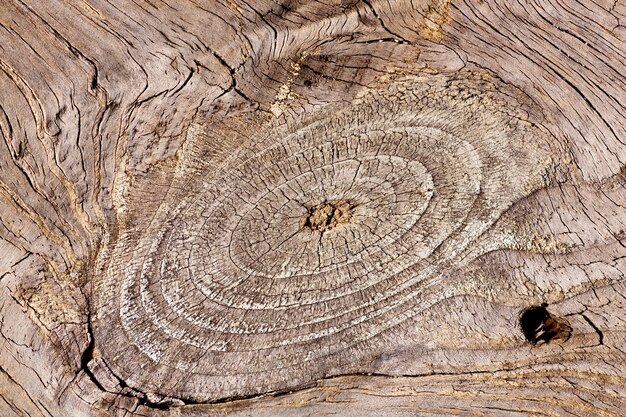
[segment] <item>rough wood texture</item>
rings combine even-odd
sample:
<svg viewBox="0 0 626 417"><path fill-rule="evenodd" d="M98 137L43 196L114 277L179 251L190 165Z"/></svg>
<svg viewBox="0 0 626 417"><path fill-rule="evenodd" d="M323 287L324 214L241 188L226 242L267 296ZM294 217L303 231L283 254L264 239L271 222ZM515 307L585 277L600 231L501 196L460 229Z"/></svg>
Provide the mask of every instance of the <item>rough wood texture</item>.
<svg viewBox="0 0 626 417"><path fill-rule="evenodd" d="M626 90L626 1L507 1L501 0L313 1L8 1L0 2L0 416L210 416L626 415Z"/></svg>

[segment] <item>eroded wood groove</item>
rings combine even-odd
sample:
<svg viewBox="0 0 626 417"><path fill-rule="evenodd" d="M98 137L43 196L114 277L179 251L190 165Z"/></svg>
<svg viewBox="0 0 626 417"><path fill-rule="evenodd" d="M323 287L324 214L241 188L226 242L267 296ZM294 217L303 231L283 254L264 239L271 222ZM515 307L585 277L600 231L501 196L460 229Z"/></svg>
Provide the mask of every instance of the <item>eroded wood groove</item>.
<svg viewBox="0 0 626 417"><path fill-rule="evenodd" d="M286 1L50 1L11 0L0 3L0 416L78 416L527 415L622 416L625 410L626 134L625 1L506 1L502 0Z"/></svg>

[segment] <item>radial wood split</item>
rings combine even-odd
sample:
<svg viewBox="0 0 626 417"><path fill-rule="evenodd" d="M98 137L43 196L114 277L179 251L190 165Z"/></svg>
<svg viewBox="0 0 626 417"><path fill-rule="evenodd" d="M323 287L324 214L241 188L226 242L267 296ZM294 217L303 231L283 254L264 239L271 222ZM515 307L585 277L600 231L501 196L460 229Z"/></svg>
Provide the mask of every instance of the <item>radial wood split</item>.
<svg viewBox="0 0 626 417"><path fill-rule="evenodd" d="M580 2L431 1L251 2L36 1L8 0L0 6L0 416L222 416L626 415L626 29L626 1Z"/></svg>

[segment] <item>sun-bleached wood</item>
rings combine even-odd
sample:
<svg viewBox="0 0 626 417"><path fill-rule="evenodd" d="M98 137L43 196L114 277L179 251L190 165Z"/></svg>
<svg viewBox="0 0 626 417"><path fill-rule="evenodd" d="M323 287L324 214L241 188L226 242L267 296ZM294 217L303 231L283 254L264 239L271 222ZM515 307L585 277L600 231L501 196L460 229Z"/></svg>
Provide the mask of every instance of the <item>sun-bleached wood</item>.
<svg viewBox="0 0 626 417"><path fill-rule="evenodd" d="M626 409L626 283L626 41L624 1L509 2L500 0L338 1L323 3L308 1L7 1L0 3L0 416L66 416L535 415L620 416ZM519 318L531 307L541 308L541 327L522 329Z"/></svg>

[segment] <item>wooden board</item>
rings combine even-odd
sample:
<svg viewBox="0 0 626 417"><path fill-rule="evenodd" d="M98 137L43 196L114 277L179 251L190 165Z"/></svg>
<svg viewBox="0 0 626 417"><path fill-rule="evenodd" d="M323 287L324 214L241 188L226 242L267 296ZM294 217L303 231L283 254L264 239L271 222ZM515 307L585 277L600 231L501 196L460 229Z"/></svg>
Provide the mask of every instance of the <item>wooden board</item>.
<svg viewBox="0 0 626 417"><path fill-rule="evenodd" d="M626 415L626 76L626 1L507 2L498 0L338 1L49 1L8 0L0 3L0 416L229 416Z"/></svg>

